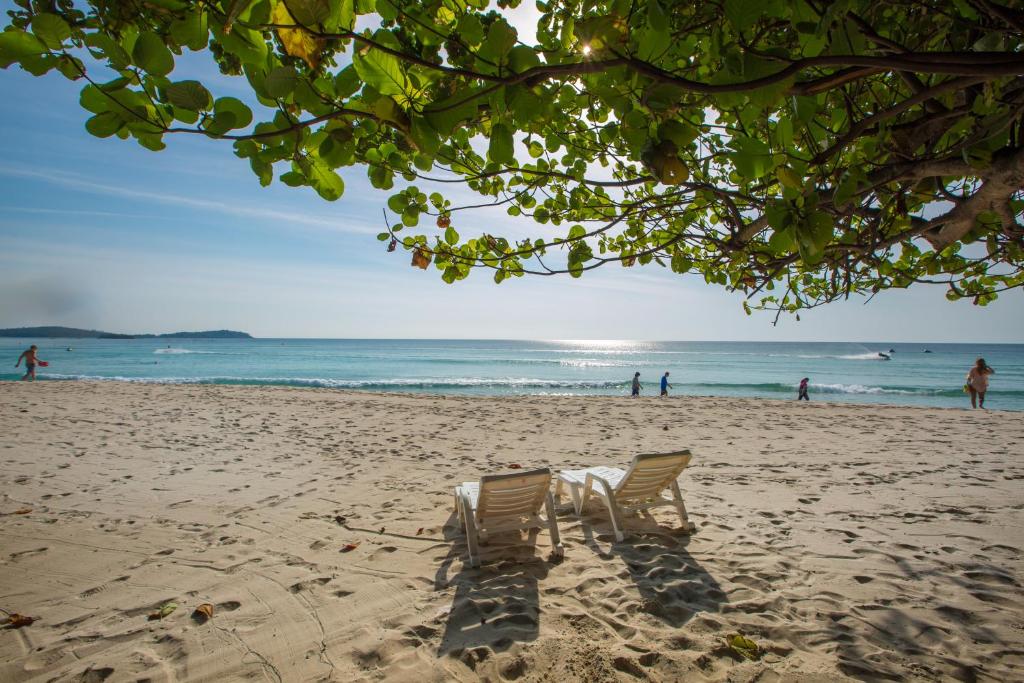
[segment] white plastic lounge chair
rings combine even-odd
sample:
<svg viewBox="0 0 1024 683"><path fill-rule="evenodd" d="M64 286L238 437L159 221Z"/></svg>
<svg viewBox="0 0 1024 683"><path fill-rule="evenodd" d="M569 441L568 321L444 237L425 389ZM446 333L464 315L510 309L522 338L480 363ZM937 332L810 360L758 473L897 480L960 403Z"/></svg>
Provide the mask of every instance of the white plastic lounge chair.
<svg viewBox="0 0 1024 683"><path fill-rule="evenodd" d="M560 556L564 553L556 522L554 501L550 491L551 473L549 467L525 472L482 476L479 482L467 482L455 487L455 504L460 520L466 531L471 566L479 566L479 545L486 540L488 534L497 532L549 527L554 556ZM546 519L542 519L539 515L541 507L546 508Z"/></svg>
<svg viewBox="0 0 1024 683"><path fill-rule="evenodd" d="M637 455L627 471L617 468L601 466L577 470L562 470L558 476L555 495L560 500L564 485L568 485L576 514L580 516L591 492L604 502L609 511L616 540L624 541L623 524L623 512L633 513L659 506L670 505L676 508L681 518L682 526L688 533L695 530L695 525L689 521L684 502L676 479L690 462L692 456L689 449L673 453ZM666 498L661 495L668 488L672 497Z"/></svg>

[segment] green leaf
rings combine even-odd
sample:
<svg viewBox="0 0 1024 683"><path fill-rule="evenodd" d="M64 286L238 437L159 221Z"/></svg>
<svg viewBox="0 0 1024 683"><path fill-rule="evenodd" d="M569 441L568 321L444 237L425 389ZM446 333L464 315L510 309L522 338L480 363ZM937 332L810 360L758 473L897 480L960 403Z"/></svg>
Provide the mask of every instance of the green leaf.
<svg viewBox="0 0 1024 683"><path fill-rule="evenodd" d="M124 125L124 121L120 116L113 112L108 111L96 115L87 120L85 126L87 131L96 137L105 138L109 137L117 133Z"/></svg>
<svg viewBox="0 0 1024 683"><path fill-rule="evenodd" d="M79 102L81 107L90 112L97 114L107 111L110 107L111 101L97 86L91 84L84 87L81 92Z"/></svg>
<svg viewBox="0 0 1024 683"><path fill-rule="evenodd" d="M334 83L335 94L339 97L343 98L348 97L357 92L362 85L359 74L353 66L349 65L340 71L335 78Z"/></svg>
<svg viewBox="0 0 1024 683"><path fill-rule="evenodd" d="M88 33L85 38L86 45L100 52L109 62L111 67L118 70L124 69L131 63L131 59L125 49L109 36L101 33Z"/></svg>
<svg viewBox="0 0 1024 683"><path fill-rule="evenodd" d="M174 59L172 54L158 34L151 32L146 32L141 34L135 44L132 54L135 63L144 70L153 75L164 76L170 73L174 67Z"/></svg>
<svg viewBox="0 0 1024 683"><path fill-rule="evenodd" d="M737 33L741 33L752 28L754 24L761 15L762 11L761 6L763 0L725 0L724 7L724 12L727 19L732 25L734 29Z"/></svg>
<svg viewBox="0 0 1024 683"><path fill-rule="evenodd" d="M307 184L307 178L299 172L293 171L289 171L280 176L280 181L291 187L299 187Z"/></svg>
<svg viewBox="0 0 1024 683"><path fill-rule="evenodd" d="M423 113L435 128L442 136L447 137L457 125L466 120L476 116L479 107L478 96L484 89L483 85L473 88L468 88L458 91L453 95L427 105L423 108Z"/></svg>
<svg viewBox="0 0 1024 683"><path fill-rule="evenodd" d="M540 60L537 54L532 48L522 45L517 45L510 50L509 55L509 64L513 71L520 73L536 66L540 66Z"/></svg>
<svg viewBox="0 0 1024 683"><path fill-rule="evenodd" d="M335 32L343 30L353 30L356 15L355 8L355 0L330 0L331 9L329 19L325 20L325 28L329 31Z"/></svg>
<svg viewBox="0 0 1024 683"><path fill-rule="evenodd" d="M250 125L253 119L252 111L247 105L237 98L231 97L222 97L215 100L214 107L215 116L218 118L229 114L233 117L231 128L235 129L244 128Z"/></svg>
<svg viewBox="0 0 1024 683"><path fill-rule="evenodd" d="M672 41L667 22L658 28L654 26L648 27L637 31L637 41L638 45L637 56L646 61L655 62L663 58L671 45Z"/></svg>
<svg viewBox="0 0 1024 683"><path fill-rule="evenodd" d="M445 232L445 241L450 245L456 245L459 241L459 235L453 227L449 226Z"/></svg>
<svg viewBox="0 0 1024 683"><path fill-rule="evenodd" d="M0 32L0 68L6 68L13 63L29 56L42 54L48 51L46 46L35 36L16 29Z"/></svg>
<svg viewBox="0 0 1024 683"><path fill-rule="evenodd" d="M299 75L295 68L290 66L280 66L271 70L267 76L264 83L264 87L269 96L276 99L284 98L291 94L295 89L299 81Z"/></svg>
<svg viewBox="0 0 1024 683"><path fill-rule="evenodd" d="M71 28L63 18L57 15L48 13L35 14L31 22L32 32L48 47L54 50L60 50L63 44L71 35Z"/></svg>
<svg viewBox="0 0 1024 683"><path fill-rule="evenodd" d="M659 0L648 0L647 5L647 20L648 26L657 29L665 29L668 25L668 18Z"/></svg>
<svg viewBox="0 0 1024 683"><path fill-rule="evenodd" d="M503 19L499 18L490 25L481 55L489 58L493 61L503 62L517 41L517 32Z"/></svg>
<svg viewBox="0 0 1024 683"><path fill-rule="evenodd" d="M189 80L173 83L167 87L166 92L168 100L177 107L194 111L205 111L209 109L213 101L210 93L199 81Z"/></svg>
<svg viewBox="0 0 1024 683"><path fill-rule="evenodd" d="M780 183L785 187L796 190L802 189L803 184L800 178L794 170L787 166L781 166L776 169L776 175Z"/></svg>
<svg viewBox="0 0 1024 683"><path fill-rule="evenodd" d="M437 152L440 145L440 137L429 121L422 117L415 116L411 118L410 132L411 136L419 151L426 155L433 157Z"/></svg>
<svg viewBox="0 0 1024 683"><path fill-rule="evenodd" d="M502 123L496 123L492 125L490 136L490 142L488 150L488 158L492 161L510 165L515 162L514 151L513 133L510 127Z"/></svg>
<svg viewBox="0 0 1024 683"><path fill-rule="evenodd" d="M65 55L59 58L57 66L57 70L70 80L80 80L85 72L85 65L77 58L69 55Z"/></svg>
<svg viewBox="0 0 1024 683"><path fill-rule="evenodd" d="M363 82L385 95L401 95L406 93L408 86L408 80L397 57L377 49L372 49L365 55L354 55L353 60L353 66Z"/></svg>
<svg viewBox="0 0 1024 683"><path fill-rule="evenodd" d="M328 0L283 0L292 16L300 25L312 27L325 22L331 16L331 7Z"/></svg>
<svg viewBox="0 0 1024 683"><path fill-rule="evenodd" d="M738 137L732 140L730 144L734 148L735 152L729 155L733 162L737 171L748 180L757 180L765 175L771 162L770 148L764 142L756 138Z"/></svg>
<svg viewBox="0 0 1024 683"><path fill-rule="evenodd" d="M321 197L329 201L335 201L343 195L344 191L344 183L340 176L335 172L321 163L314 163L311 168L309 174L309 178L310 184Z"/></svg>
<svg viewBox="0 0 1024 683"><path fill-rule="evenodd" d="M459 35L466 44L474 47L480 45L483 41L485 37L484 28L478 16L474 14L466 13L458 19L457 30Z"/></svg>
<svg viewBox="0 0 1024 683"><path fill-rule="evenodd" d="M382 18L388 21L393 21L398 18L398 9L399 5L391 0L381 0L380 2L375 4L377 12Z"/></svg>
<svg viewBox="0 0 1024 683"><path fill-rule="evenodd" d="M660 123L658 130L658 137L662 140L671 140L680 149L685 148L699 136L699 131L695 126L672 119Z"/></svg>
<svg viewBox="0 0 1024 683"><path fill-rule="evenodd" d="M185 46L194 51L202 50L207 46L209 30L207 17L205 12L199 10L189 13L185 18L174 21L170 28L172 37L180 45Z"/></svg>

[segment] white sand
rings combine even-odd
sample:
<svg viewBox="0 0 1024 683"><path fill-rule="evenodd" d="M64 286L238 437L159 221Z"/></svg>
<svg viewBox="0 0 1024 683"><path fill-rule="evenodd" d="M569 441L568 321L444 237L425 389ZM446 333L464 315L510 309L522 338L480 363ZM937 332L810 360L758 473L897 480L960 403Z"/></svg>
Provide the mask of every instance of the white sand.
<svg viewBox="0 0 1024 683"><path fill-rule="evenodd" d="M0 681L99 680L462 680L633 681L637 680L826 681L846 679L1024 681L1024 463L1024 426L1019 413L723 399L523 398L440 398L281 388L41 382L35 385L0 382L0 608L39 618L31 626L0 631ZM451 511L451 486L516 463L528 467L627 463L634 453L691 447L696 458L680 481L698 531L691 539L676 533L670 507L632 522L633 536L615 545L606 516L559 516L566 560L550 565L546 531L534 547L497 536L478 571L464 566L465 546ZM735 658L724 643L733 631L750 636L766 651L756 663ZM200 626L189 615L205 601L215 605L214 619ZM169 600L180 607L163 621L147 621L147 615Z"/></svg>

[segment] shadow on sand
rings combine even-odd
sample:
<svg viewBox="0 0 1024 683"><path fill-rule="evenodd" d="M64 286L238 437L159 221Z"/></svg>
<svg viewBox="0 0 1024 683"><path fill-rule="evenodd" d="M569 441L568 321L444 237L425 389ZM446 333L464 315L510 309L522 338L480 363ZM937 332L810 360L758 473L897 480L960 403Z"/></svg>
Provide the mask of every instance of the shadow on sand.
<svg viewBox="0 0 1024 683"><path fill-rule="evenodd" d="M727 601L727 596L717 582L687 550L691 538L686 533L660 526L650 514L639 517L628 517L628 535L624 541L615 543L610 524L597 519L596 527L592 518L586 516L580 521L585 543L601 560L623 564L640 597L639 609L676 628L680 627L702 612L718 612Z"/></svg>
<svg viewBox="0 0 1024 683"><path fill-rule="evenodd" d="M457 558L466 559L466 544L456 516L452 515L445 527L445 538L452 543L435 576L435 589L440 590L453 586L456 590L438 651L439 656L452 655L473 669L494 652L506 651L515 643L537 640L540 622L539 585L547 576L552 563L538 555L536 546L537 530L531 531L525 541L516 533L492 538L484 551L483 566L475 569L465 564L457 574L449 576L449 570ZM597 535L595 528L586 519L580 523L586 545L607 567L609 576L628 576L639 592L638 609L674 627L680 627L701 612L717 612L726 601L726 596L712 576L687 552L688 536L671 532L650 519L641 527L633 517L628 538L622 543L607 543L613 536ZM600 605L604 596L595 594L583 600L592 605ZM563 562L574 562L570 553ZM615 581L607 587L614 591ZM584 550L574 543L579 553Z"/></svg>
<svg viewBox="0 0 1024 683"><path fill-rule="evenodd" d="M458 573L449 577L448 571L456 558L467 559L466 542L457 518L454 513L444 527L445 539L451 541L450 549L435 575L435 590L454 586L456 591L448 617L438 654L455 656L474 669L475 662L491 654L478 648L488 648L492 651L505 651L514 643L532 641L538 637L540 616L538 583L547 576L550 563L536 553L536 542L539 530L530 530L525 542L519 532L495 535L483 547L483 565L477 569L464 564Z"/></svg>

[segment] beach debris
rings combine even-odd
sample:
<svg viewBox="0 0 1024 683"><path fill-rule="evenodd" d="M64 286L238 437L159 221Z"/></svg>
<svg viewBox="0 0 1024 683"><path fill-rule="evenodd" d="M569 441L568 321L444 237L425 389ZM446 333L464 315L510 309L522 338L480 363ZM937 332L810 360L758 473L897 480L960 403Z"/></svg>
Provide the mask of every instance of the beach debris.
<svg viewBox="0 0 1024 683"><path fill-rule="evenodd" d="M147 618L149 621L160 620L164 619L176 610L178 606L175 602L167 602L160 606L158 610L149 614Z"/></svg>
<svg viewBox="0 0 1024 683"><path fill-rule="evenodd" d="M34 509L30 507L26 507L17 510L12 513L18 515L23 515L31 513Z"/></svg>
<svg viewBox="0 0 1024 683"><path fill-rule="evenodd" d="M341 548L340 552L345 553L350 552L355 549L360 545L360 542L356 542L354 543L350 543L346 544Z"/></svg>
<svg viewBox="0 0 1024 683"><path fill-rule="evenodd" d="M21 628L25 626L29 626L37 620L35 617L28 616L17 613L9 613L3 622L0 622L5 628L14 629Z"/></svg>
<svg viewBox="0 0 1024 683"><path fill-rule="evenodd" d="M380 534L384 534L386 529L386 527L381 527L378 533Z"/></svg>
<svg viewBox="0 0 1024 683"><path fill-rule="evenodd" d="M761 655L758 645L752 640L740 634L737 633L728 635L725 641L731 650L742 658L753 661L758 659Z"/></svg>
<svg viewBox="0 0 1024 683"><path fill-rule="evenodd" d="M424 527L423 529L422 527L418 529L416 533L416 536L419 536L423 534L424 532Z"/></svg>
<svg viewBox="0 0 1024 683"><path fill-rule="evenodd" d="M666 425L667 426L663 426L663 430L666 431L670 430L668 429L670 428Z"/></svg>
<svg viewBox="0 0 1024 683"><path fill-rule="evenodd" d="M338 524L344 526L346 523L346 518L340 515L338 515L334 517L334 521Z"/></svg>
<svg viewBox="0 0 1024 683"><path fill-rule="evenodd" d="M522 469L522 465L514 463L509 465L508 466L509 469Z"/></svg>
<svg viewBox="0 0 1024 683"><path fill-rule="evenodd" d="M200 624L204 623L213 617L214 606L210 603L203 603L196 608L191 617Z"/></svg>

